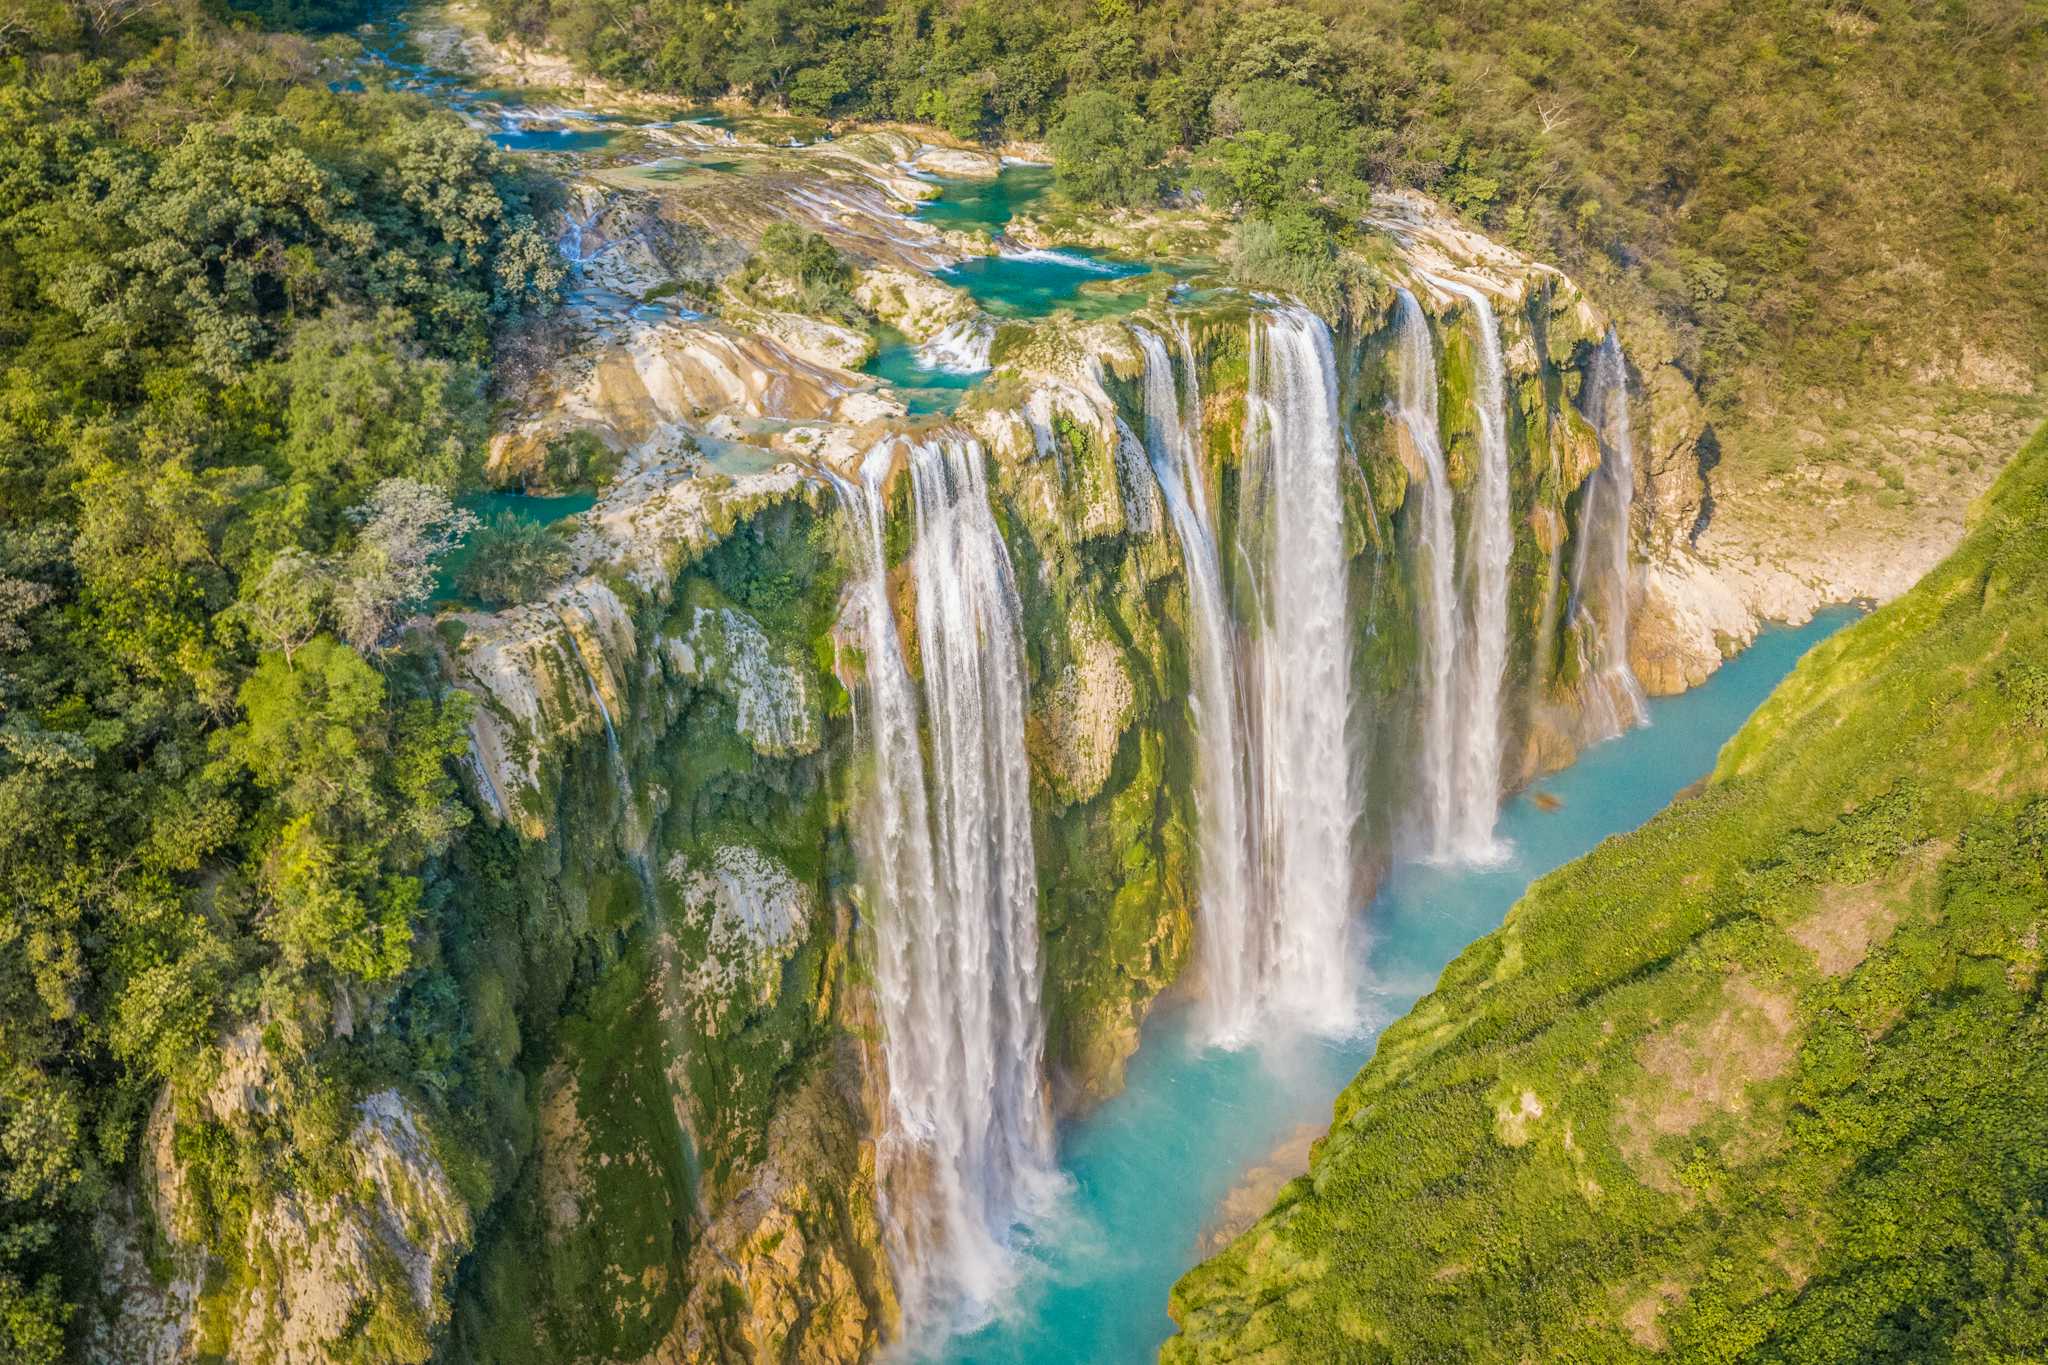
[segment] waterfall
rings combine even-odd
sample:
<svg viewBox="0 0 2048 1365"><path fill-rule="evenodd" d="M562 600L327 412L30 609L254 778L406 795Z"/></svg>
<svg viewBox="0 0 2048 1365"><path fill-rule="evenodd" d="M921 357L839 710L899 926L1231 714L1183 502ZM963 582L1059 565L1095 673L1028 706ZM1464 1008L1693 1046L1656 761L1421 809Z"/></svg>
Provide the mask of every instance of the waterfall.
<svg viewBox="0 0 2048 1365"><path fill-rule="evenodd" d="M618 790L621 814L620 841L640 887L643 910L651 911L658 903L644 837L636 828L638 819L631 778L623 758L612 716L596 678L583 654L577 635L557 611L555 617L602 721L607 748L608 764Z"/></svg>
<svg viewBox="0 0 2048 1365"><path fill-rule="evenodd" d="M1264 1000L1313 1028L1337 1030L1354 1021L1346 938L1353 897L1351 830L1359 799L1353 783L1350 732L1351 666L1343 499L1339 481L1341 449L1334 350L1327 327L1308 309L1292 304L1271 309L1253 325L1245 427L1242 525L1257 537L1264 556L1246 550L1256 570L1259 615L1252 662L1253 782L1262 920L1261 983Z"/></svg>
<svg viewBox="0 0 2048 1365"><path fill-rule="evenodd" d="M1200 906L1197 933L1214 1036L1234 1042L1247 1036L1259 1005L1264 957L1253 895L1246 761L1246 734L1238 676L1238 649L1195 442L1200 429L1199 389L1191 349L1184 331L1179 337L1187 392L1177 398L1173 365L1163 339L1147 330L1135 329L1145 357L1144 390L1147 453L1183 555L1190 604L1191 708L1196 744Z"/></svg>
<svg viewBox="0 0 2048 1365"><path fill-rule="evenodd" d="M1645 698L1628 657L1632 590L1631 549L1634 488L1634 455L1625 359L1615 329L1609 326L1587 380L1586 414L1600 436L1601 463L1591 478L1581 509L1568 614L1579 635L1583 678L1582 692L1589 732L1593 738L1609 738L1648 720Z"/></svg>
<svg viewBox="0 0 2048 1365"><path fill-rule="evenodd" d="M930 369L966 374L980 373L989 370L995 331L994 323L984 316L977 314L950 324L918 348L916 353L919 363Z"/></svg>
<svg viewBox="0 0 2048 1365"><path fill-rule="evenodd" d="M917 534L911 560L922 675L922 707L903 654L886 582L883 481L901 442L885 442L867 457L859 486L836 480L861 540L855 589L867 672L863 717L874 753L873 790L858 819L862 857L875 898L872 915L889 1109L881 1175L905 1309L944 1307L971 1315L999 1301L1012 1274L1005 1244L1012 1226L1052 1184L1051 1124L1040 1079L1044 1041L1039 984L1036 881L1024 740L1025 681L1017 594L1008 557L988 504L982 447L963 437L909 445ZM929 774L920 738L921 714L930 734Z"/></svg>
<svg viewBox="0 0 2048 1365"><path fill-rule="evenodd" d="M1421 469L1410 489L1416 500L1418 564L1417 591L1422 707L1418 760L1420 828L1415 833L1426 856L1436 860L1451 857L1455 803L1454 701L1457 689L1458 641L1453 507L1439 430L1436 366L1431 332L1416 297L1405 288L1398 291L1398 379L1394 411L1408 433Z"/></svg>
<svg viewBox="0 0 2048 1365"><path fill-rule="evenodd" d="M1512 546L1505 370L1497 321L1486 294L1463 283L1431 277L1432 282L1466 302L1479 346L1472 395L1478 450L1460 588L1467 620L1457 679L1457 711L1462 721L1455 734L1448 841L1451 853L1471 861L1488 861L1501 855L1494 834L1501 788L1502 736L1501 695L1507 655L1508 575Z"/></svg>

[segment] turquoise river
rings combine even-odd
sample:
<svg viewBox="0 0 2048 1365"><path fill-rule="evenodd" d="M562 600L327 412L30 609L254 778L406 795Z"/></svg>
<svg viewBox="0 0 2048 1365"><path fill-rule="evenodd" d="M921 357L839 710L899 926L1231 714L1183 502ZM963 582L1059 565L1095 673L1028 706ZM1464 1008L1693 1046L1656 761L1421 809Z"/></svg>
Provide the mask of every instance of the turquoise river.
<svg viewBox="0 0 2048 1365"><path fill-rule="evenodd" d="M1151 1360L1173 1328L1165 1310L1170 1286L1202 1256L1202 1241L1227 1194L1283 1145L1326 1127L1335 1095L1371 1057L1380 1030L1431 989L1443 967L1473 940L1495 928L1531 881L1649 819L1711 768L1718 750L1807 650L1858 615L1845 607L1824 612L1802 628L1768 630L1697 690L1651 703L1651 724L1586 751L1575 764L1507 803L1500 830L1514 845L1509 860L1486 868L1397 867L1362 917L1360 1029L1344 1038L1293 1037L1234 1052L1201 1044L1181 1011L1155 1013L1121 1094L1061 1133L1059 1158L1071 1185L1056 1214L1035 1230L1021 1230L1023 1279L1006 1315L917 1358L992 1365L1130 1365Z"/></svg>

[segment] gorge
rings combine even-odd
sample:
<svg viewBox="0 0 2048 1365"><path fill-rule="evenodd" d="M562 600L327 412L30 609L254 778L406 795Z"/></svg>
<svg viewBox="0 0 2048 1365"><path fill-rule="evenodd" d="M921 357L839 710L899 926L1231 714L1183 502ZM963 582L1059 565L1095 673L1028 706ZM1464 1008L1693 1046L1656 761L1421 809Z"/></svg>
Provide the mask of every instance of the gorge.
<svg viewBox="0 0 2048 1365"><path fill-rule="evenodd" d="M462 4L387 15L357 32L365 56L319 68L333 99L390 85L485 133L523 169L565 272L558 305L504 321L489 391L484 485L456 507L541 565L524 589L485 592L459 549L377 649L436 708L388 709L442 740L461 785L426 878L365 902L433 978L241 980L250 1008L132 1116L136 1154L93 1213L96 1294L75 1329L96 1361L848 1361L1313 1358L1395 1340L1349 1333L1322 1230L1354 1216L1374 1071L1513 1034L1513 1018L1466 1038L1430 990L1517 990L1513 907L1746 753L1744 720L1868 590L1760 568L1702 542L1713 431L1665 332L1625 330L1620 308L1415 191L1375 189L1341 251L1341 288L1280 293L1237 272L1242 227L1194 194L1088 215L1050 184L1038 145L979 146L924 125L815 119L625 90L510 41ZM1504 1151L1560 1111L1548 1075L1483 1102ZM279 656L289 685L363 691L296 638ZM1630 1155L1674 1206L1701 1195L1651 1136ZM1275 1326L1272 1299L1298 1284L1316 1314ZM1770 511L1731 507L1714 534L1753 534ZM424 789L443 764L409 756L393 786ZM325 866L285 841L269 876ZM1606 1174L1585 1199L1634 1200ZM1994 684L2030 706L2031 673ZM1461 1294L1459 1262L1427 1293Z"/></svg>

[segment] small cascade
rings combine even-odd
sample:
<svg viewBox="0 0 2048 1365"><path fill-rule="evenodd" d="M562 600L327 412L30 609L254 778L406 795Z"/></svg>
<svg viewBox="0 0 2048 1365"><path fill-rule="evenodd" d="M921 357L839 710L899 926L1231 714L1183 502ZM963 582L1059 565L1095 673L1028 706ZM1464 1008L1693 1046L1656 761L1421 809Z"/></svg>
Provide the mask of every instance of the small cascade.
<svg viewBox="0 0 2048 1365"><path fill-rule="evenodd" d="M1011 1228L1054 1188L1051 1124L1041 1080L1044 1043L1037 942L1037 888L1024 738L1025 679L1018 600L1010 563L989 507L982 448L971 439L938 439L908 446L917 522L911 561L923 682L921 698L906 665L887 587L884 548L884 480L902 442L883 443L866 460L859 485L837 483L861 542L856 593L867 672L861 714L874 754L874 790L858 821L863 859L875 898L872 914L889 1108L882 1180L905 1309L973 1316L999 1301L1014 1272L1006 1246ZM930 728L929 772L920 733L920 719Z"/></svg>
<svg viewBox="0 0 2048 1365"><path fill-rule="evenodd" d="M1437 861L1452 857L1456 796L1454 719L1459 660L1453 507L1439 429L1436 365L1431 330L1413 293L1400 288L1397 319L1399 358L1394 414L1406 429L1422 470L1416 485L1418 571L1416 589L1421 656L1422 719L1418 758L1419 824L1413 835L1425 856Z"/></svg>
<svg viewBox="0 0 2048 1365"><path fill-rule="evenodd" d="M917 349L918 361L929 369L965 374L986 372L990 367L995 331L993 322L985 316L977 314L950 324Z"/></svg>
<svg viewBox="0 0 2048 1365"><path fill-rule="evenodd" d="M613 719L595 676L583 654L577 635L557 614L563 635L601 718L607 745L609 766L618 788L622 822L620 843L640 885L643 908L651 911L657 903L653 873L644 841L636 832L636 806L629 773L618 741Z"/></svg>
<svg viewBox="0 0 2048 1365"><path fill-rule="evenodd" d="M1191 349L1184 331L1180 337L1186 392L1177 396L1172 362L1163 338L1139 328L1135 332L1145 357L1144 394L1147 454L1183 553L1190 602L1191 708L1196 742L1200 907L1197 930L1214 1036L1231 1042L1247 1037L1255 1017L1264 975L1264 939L1253 897L1251 825L1246 768L1246 733L1238 675L1238 647L1194 439L1200 428L1199 393Z"/></svg>
<svg viewBox="0 0 2048 1365"><path fill-rule="evenodd" d="M1003 249L1000 253L1001 259L1060 266L1092 273L1108 275L1122 273L1124 268L1115 262L1098 259L1070 249L1046 248Z"/></svg>
<svg viewBox="0 0 2048 1365"><path fill-rule="evenodd" d="M1581 510L1568 613L1578 639L1584 708L1590 738L1610 738L1649 719L1645 696L1629 660L1629 632L1633 590L1631 551L1635 473L1626 363L1615 329L1610 325L1587 380L1586 414L1600 436L1602 461L1589 482Z"/></svg>
<svg viewBox="0 0 2048 1365"><path fill-rule="evenodd" d="M1433 277L1431 281L1467 304L1478 345L1472 397L1478 448L1460 587L1466 617L1457 682L1457 712L1462 721L1455 736L1448 845L1452 855L1479 863L1502 855L1494 837L1501 787L1502 739L1502 691L1508 648L1508 570L1513 547L1509 485L1506 380L1498 323L1485 293L1462 283Z"/></svg>
<svg viewBox="0 0 2048 1365"><path fill-rule="evenodd" d="M1253 325L1244 450L1246 470L1241 524L1257 540L1241 547L1255 566L1259 612L1251 668L1254 803L1262 920L1261 994L1268 1008L1283 1010L1311 1029L1340 1030L1354 1022L1347 933L1353 899L1351 829L1358 805L1350 731L1351 664L1336 368L1332 339L1323 321L1303 306L1274 307Z"/></svg>

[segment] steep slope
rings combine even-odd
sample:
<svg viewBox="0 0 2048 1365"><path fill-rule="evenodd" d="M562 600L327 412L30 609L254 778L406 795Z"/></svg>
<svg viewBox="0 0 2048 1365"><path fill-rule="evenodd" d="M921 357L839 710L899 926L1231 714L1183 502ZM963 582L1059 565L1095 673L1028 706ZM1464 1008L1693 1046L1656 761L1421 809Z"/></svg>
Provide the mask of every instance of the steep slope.
<svg viewBox="0 0 2048 1365"><path fill-rule="evenodd" d="M2048 1024L2039 1007L2048 868L2048 433L2040 433L1977 506L1963 546L1918 588L1815 651L1735 739L1697 795L1533 887L1500 930L1464 952L1338 1101L1332 1131L1268 1217L1176 1286L1167 1360L1606 1359L1660 1351L1682 1359L2033 1358L2045 1347Z"/></svg>

